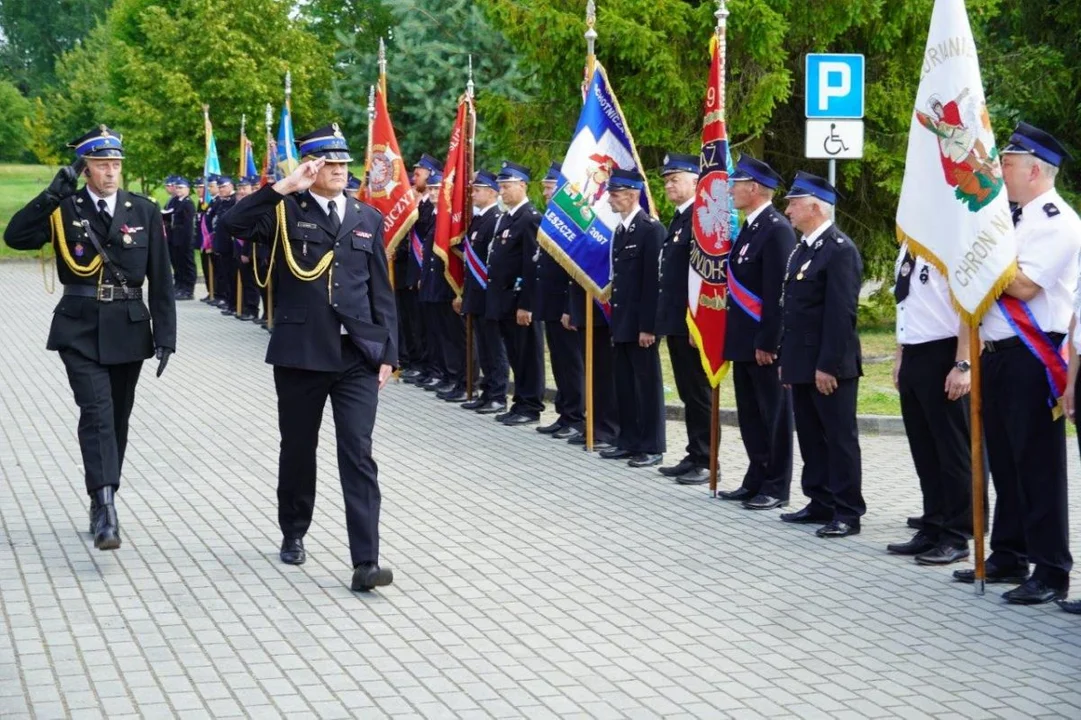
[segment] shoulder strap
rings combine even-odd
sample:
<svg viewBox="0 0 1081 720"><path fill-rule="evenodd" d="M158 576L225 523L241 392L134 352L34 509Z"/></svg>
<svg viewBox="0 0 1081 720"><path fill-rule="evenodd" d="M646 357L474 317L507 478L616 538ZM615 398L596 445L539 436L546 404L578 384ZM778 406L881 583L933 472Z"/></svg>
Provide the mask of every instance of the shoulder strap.
<svg viewBox="0 0 1081 720"><path fill-rule="evenodd" d="M96 251L101 258L107 271L112 275L116 284L120 286L127 286L127 281L126 277L115 264L110 257L105 251L91 222L83 217L76 211L80 218L80 222L83 226L90 240Z"/></svg>

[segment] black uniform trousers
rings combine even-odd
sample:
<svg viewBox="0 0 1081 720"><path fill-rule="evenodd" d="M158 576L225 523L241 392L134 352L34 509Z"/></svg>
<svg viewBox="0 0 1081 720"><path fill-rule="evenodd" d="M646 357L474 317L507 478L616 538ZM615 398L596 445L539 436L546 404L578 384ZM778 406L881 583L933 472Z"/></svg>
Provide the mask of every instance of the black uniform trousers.
<svg viewBox="0 0 1081 720"><path fill-rule="evenodd" d="M395 290L397 305L400 363L402 368L425 371L427 366L424 337L424 328L419 299L417 289L400 288Z"/></svg>
<svg viewBox="0 0 1081 720"><path fill-rule="evenodd" d="M174 287L177 293L193 293L196 280L196 270L193 252L188 244L180 246L169 244L170 260L174 275Z"/></svg>
<svg viewBox="0 0 1081 720"><path fill-rule="evenodd" d="M509 368L507 353L500 332L498 321L486 319L483 315L472 315L472 328L479 366L484 378L480 382L480 397L487 402L506 403Z"/></svg>
<svg viewBox="0 0 1081 720"><path fill-rule="evenodd" d="M378 561L379 551L378 529L381 503L381 495L377 477L377 465L372 456L372 433L375 421L379 387L378 374L368 366L348 336L341 336L344 370L340 372L324 372L274 366L274 376L278 402L278 415L281 437L278 484L279 523L283 537L300 538L306 534L312 521L316 489L316 454L324 408L329 396L332 405L337 445L338 468L341 482L353 565Z"/></svg>
<svg viewBox="0 0 1081 720"><path fill-rule="evenodd" d="M555 408L559 416L558 421L565 427L573 427L580 430L584 427L584 363L583 352L577 337L577 331L565 329L559 321L545 321L545 337L548 348L551 367L557 390L554 401Z"/></svg>
<svg viewBox="0 0 1081 720"><path fill-rule="evenodd" d="M544 409L543 398L545 387L545 369L543 355L544 347L540 322L532 322L527 326L518 326L516 318L498 320L500 332L514 378L514 393L509 411L536 419Z"/></svg>
<svg viewBox="0 0 1081 720"><path fill-rule="evenodd" d="M685 408L685 422L688 438L686 458L700 468L708 469L710 459L709 455L711 424L712 398L712 390L702 364L700 352L696 347L691 346L688 335L666 336L666 341L679 397Z"/></svg>
<svg viewBox="0 0 1081 720"><path fill-rule="evenodd" d="M430 357L434 356L439 376L446 382L453 382L456 389L464 390L466 374L465 359L465 334L464 319L454 310L450 300L434 303L422 302L421 306L425 316L425 326L429 339L427 349Z"/></svg>
<svg viewBox="0 0 1081 720"><path fill-rule="evenodd" d="M642 348L636 343L626 343L616 342L613 348L613 365L620 430L617 444L619 448L634 453L660 454L665 452L665 411L663 383L658 345L654 343L650 348Z"/></svg>
<svg viewBox="0 0 1081 720"><path fill-rule="evenodd" d="M944 390L945 379L954 366L957 346L956 337L902 347L901 364L898 381L902 416L923 499L923 532L933 541L964 548L972 534L972 486L968 396L950 402Z"/></svg>
<svg viewBox="0 0 1081 720"><path fill-rule="evenodd" d="M1027 569L1029 562L1035 565L1032 577L1054 588L1066 589L1072 564L1068 543L1068 512L1065 427L1065 418L1053 420L1049 400L1050 390L1044 366L1024 345L982 354L983 421L990 469L997 496L990 542L992 552L988 560L1000 569Z"/></svg>
<svg viewBox="0 0 1081 720"><path fill-rule="evenodd" d="M793 450L792 446L793 422L791 391L781 385L776 364L760 366L754 361L732 361L732 369L737 413L741 436L749 462L742 484L743 488L752 493L768 495L785 501L789 500L793 465Z"/></svg>
<svg viewBox="0 0 1081 720"><path fill-rule="evenodd" d="M254 259L245 264L237 260L241 285L241 307L237 312L258 316L259 310L260 292L256 282L253 266Z"/></svg>
<svg viewBox="0 0 1081 720"><path fill-rule="evenodd" d="M620 435L619 414L613 366L614 355L609 326L604 325L593 325L593 429L595 442L616 445ZM584 358L585 352L586 332L584 328L578 328L579 344Z"/></svg>
<svg viewBox="0 0 1081 720"><path fill-rule="evenodd" d="M229 254L215 253L214 258L215 280L215 294L217 298L224 301L226 308L236 312L236 265L240 264Z"/></svg>
<svg viewBox="0 0 1081 720"><path fill-rule="evenodd" d="M862 495L861 452L859 447L856 414L858 378L838 380L837 389L829 396L819 392L813 383L792 385L795 422L803 462L802 489L811 502L811 513L858 527L866 508Z"/></svg>
<svg viewBox="0 0 1081 720"><path fill-rule="evenodd" d="M210 295L211 285L211 279L215 276L211 269L211 260L212 254L205 251L200 251L200 258L203 275L204 284L206 288L208 295ZM217 296L216 291L213 295Z"/></svg>
<svg viewBox="0 0 1081 720"><path fill-rule="evenodd" d="M88 494L107 486L119 487L128 434L129 419L133 406L136 388L143 361L113 365L103 365L73 350L61 350L59 354L65 366L75 401L80 410L78 436L85 475L85 483Z"/></svg>

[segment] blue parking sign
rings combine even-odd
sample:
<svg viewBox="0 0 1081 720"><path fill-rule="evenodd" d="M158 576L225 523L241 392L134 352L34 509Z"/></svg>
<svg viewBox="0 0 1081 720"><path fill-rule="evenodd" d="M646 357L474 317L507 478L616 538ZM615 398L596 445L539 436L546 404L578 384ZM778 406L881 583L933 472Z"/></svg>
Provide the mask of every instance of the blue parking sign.
<svg viewBox="0 0 1081 720"><path fill-rule="evenodd" d="M865 109L865 60L862 54L808 54L806 58L805 87L805 113L807 118L852 119L863 118Z"/></svg>

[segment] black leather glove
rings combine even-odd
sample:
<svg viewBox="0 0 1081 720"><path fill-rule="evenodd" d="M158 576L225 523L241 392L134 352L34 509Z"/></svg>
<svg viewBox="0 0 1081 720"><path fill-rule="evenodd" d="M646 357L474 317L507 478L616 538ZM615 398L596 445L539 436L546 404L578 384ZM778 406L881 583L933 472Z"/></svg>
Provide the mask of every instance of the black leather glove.
<svg viewBox="0 0 1081 720"><path fill-rule="evenodd" d="M61 168L50 184L46 191L49 198L57 203L76 193L78 176L75 169L69 166L66 166Z"/></svg>
<svg viewBox="0 0 1081 720"><path fill-rule="evenodd" d="M171 349L163 347L157 347L155 351L155 357L160 361L156 373L156 377L160 378L165 370L170 357L175 352Z"/></svg>

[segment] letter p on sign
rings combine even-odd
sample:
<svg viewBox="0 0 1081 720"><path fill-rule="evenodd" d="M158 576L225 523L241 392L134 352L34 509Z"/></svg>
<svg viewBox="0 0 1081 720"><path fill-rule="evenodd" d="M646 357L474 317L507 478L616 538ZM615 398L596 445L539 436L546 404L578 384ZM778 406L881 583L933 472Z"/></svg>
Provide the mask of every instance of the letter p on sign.
<svg viewBox="0 0 1081 720"><path fill-rule="evenodd" d="M805 81L806 87L805 100L805 113L808 118L837 119L858 119L864 116L864 56L856 54L808 54L806 58Z"/></svg>

